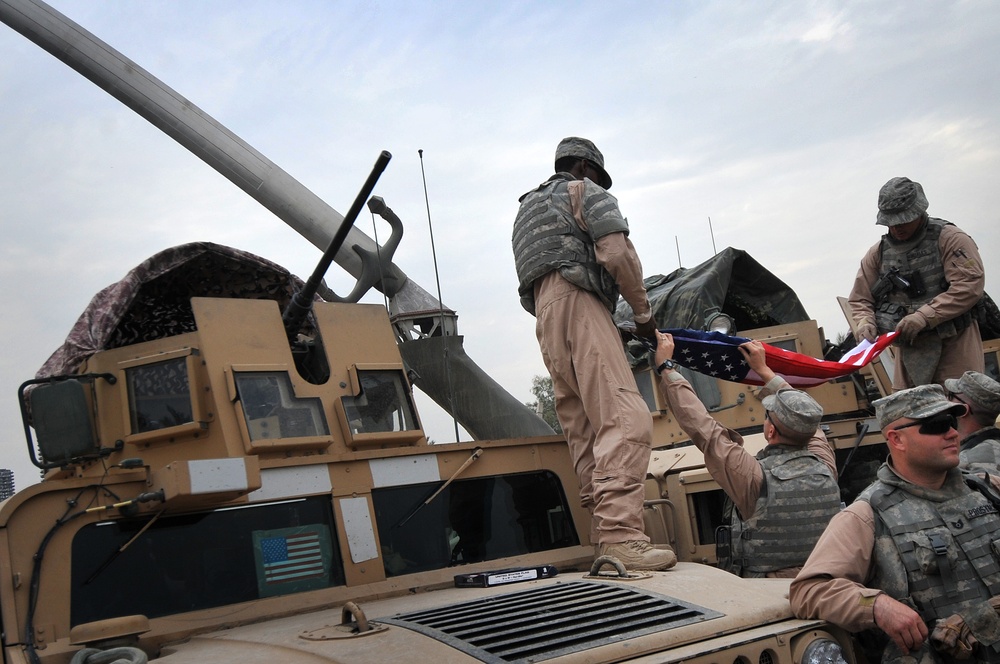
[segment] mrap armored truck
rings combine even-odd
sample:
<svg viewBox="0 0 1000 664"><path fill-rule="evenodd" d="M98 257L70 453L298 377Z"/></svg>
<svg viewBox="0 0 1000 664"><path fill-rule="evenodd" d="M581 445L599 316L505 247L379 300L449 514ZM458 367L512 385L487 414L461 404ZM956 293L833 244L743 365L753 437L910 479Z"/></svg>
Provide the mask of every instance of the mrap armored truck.
<svg viewBox="0 0 1000 664"><path fill-rule="evenodd" d="M787 600L788 580L742 579L716 568L704 535L715 529L718 496L691 446L666 446L653 452L646 523L654 538L675 548L683 562L666 572L629 573L613 563L597 565L588 539L590 515L579 506L577 478L563 438L553 435L430 445L426 439L390 317L382 305L316 301L290 342L283 314L301 282L263 259L217 245L194 243L157 254L95 299L64 346L22 390L29 455L46 472L43 481L16 494L0 507L0 600L7 662L68 662L122 649L153 661L384 662L812 661L833 649L852 662L846 635L823 622L793 619ZM102 348L82 351L85 337Z"/></svg>

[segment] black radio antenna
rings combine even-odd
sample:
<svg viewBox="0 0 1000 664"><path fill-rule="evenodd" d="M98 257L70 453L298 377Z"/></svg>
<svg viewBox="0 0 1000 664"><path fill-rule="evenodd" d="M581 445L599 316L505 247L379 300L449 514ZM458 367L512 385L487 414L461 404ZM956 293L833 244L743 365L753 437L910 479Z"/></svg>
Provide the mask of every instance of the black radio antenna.
<svg viewBox="0 0 1000 664"><path fill-rule="evenodd" d="M425 172L423 158L423 150L418 148L418 155L420 163L427 215L432 254L432 258L438 298L440 319L439 323L442 337L443 360L448 384L448 398L452 413L455 413L454 398L454 391L448 355L449 351L445 337L445 329L444 322L445 318L436 253ZM460 440L458 421L453 414L453 421L456 443Z"/></svg>

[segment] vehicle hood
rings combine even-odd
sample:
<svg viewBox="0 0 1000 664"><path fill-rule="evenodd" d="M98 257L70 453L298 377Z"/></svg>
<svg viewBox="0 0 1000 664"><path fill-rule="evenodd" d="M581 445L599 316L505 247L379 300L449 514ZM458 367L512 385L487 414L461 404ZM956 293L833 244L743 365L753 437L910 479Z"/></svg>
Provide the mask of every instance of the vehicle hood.
<svg viewBox="0 0 1000 664"><path fill-rule="evenodd" d="M644 574L633 580L594 579L578 573L561 575L554 578L487 588L452 588L360 603L354 613L339 607L201 635L181 643L165 646L161 653L176 661L206 661L248 664L259 662L339 662L430 661L440 664L455 662L583 662L618 661L739 631L794 620L787 599L789 579L742 579L703 564L681 563L671 570ZM363 633L355 630L358 615L367 620L371 629Z"/></svg>

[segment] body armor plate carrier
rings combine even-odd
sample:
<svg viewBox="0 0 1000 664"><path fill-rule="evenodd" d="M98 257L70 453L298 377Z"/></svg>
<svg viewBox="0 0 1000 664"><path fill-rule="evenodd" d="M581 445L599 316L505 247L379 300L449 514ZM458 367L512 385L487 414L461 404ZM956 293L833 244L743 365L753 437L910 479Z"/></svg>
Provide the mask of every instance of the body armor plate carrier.
<svg viewBox="0 0 1000 664"><path fill-rule="evenodd" d="M745 577L758 577L777 570L802 566L831 518L839 511L841 503L839 489L830 469L807 449L771 445L757 454L765 477L753 516L742 521L734 510L731 524L732 534L733 560L729 571Z"/></svg>
<svg viewBox="0 0 1000 664"><path fill-rule="evenodd" d="M880 245L880 278L877 284L884 284L886 288L873 288L876 324L880 334L893 331L900 320L948 289L939 247L939 239L943 227L952 223L931 216L925 226L915 237L902 242L895 241L888 235L883 236ZM943 338L954 336L966 328L971 320L971 314L967 312L963 315L934 327L934 331Z"/></svg>
<svg viewBox="0 0 1000 664"><path fill-rule="evenodd" d="M559 270L561 275L576 286L595 293L611 313L618 299L618 287L611 275L596 261L594 241L613 232L628 232L627 222L621 217L615 198L598 186L586 180L578 181L560 172L523 197L514 225L512 240L522 306L531 314L535 314L534 281L554 270ZM570 187L580 187L579 209L575 210ZM589 232L581 228L574 217L574 210L587 220Z"/></svg>
<svg viewBox="0 0 1000 664"><path fill-rule="evenodd" d="M915 486L898 477L885 465L878 471L878 479L858 497L871 505L876 516L875 549L876 576L868 586L882 589L889 595L914 607L931 627L934 621L960 612L983 650L975 656L978 661L1000 661L1000 619L985 600L1000 593L1000 515L992 501L977 490L968 490L961 470L953 469L941 489L933 490Z"/></svg>

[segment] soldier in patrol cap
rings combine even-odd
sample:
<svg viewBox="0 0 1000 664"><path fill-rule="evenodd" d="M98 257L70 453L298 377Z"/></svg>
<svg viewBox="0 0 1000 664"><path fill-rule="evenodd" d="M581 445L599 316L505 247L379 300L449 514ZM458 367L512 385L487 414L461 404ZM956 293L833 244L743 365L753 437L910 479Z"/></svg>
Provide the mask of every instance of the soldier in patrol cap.
<svg viewBox="0 0 1000 664"><path fill-rule="evenodd" d="M956 419L966 413L968 406L950 401L940 385L925 385L903 390L874 402L877 419L890 451L890 458L878 471L876 480L849 507L833 518L789 590L792 609L800 619L823 619L858 634L882 662L950 662L962 659L978 662L996 662L1000 656L1000 619L992 605L1000 602L994 595L1000 587L1000 559L994 545L1000 535L1000 517L996 508L1000 495L959 468L959 439Z"/></svg>
<svg viewBox="0 0 1000 664"><path fill-rule="evenodd" d="M611 318L620 294L632 308L638 333L653 338L655 323L644 285L641 263L628 236L628 224L619 209L617 200L607 192L613 182L605 167L604 157L593 142L577 136L562 139L555 150L555 174L520 199L520 207L513 226L512 242L522 307L536 318L536 334L545 364L553 382L556 414L568 443L581 487L581 504L592 513L591 540L600 555L612 555L631 570L663 570L677 563L674 551L654 548L644 530L642 513L652 436L652 418L633 377L618 329Z"/></svg>
<svg viewBox="0 0 1000 664"><path fill-rule="evenodd" d="M717 531L717 555L719 566L743 577L792 577L803 564L830 518L839 511L841 503L834 452L820 426L823 408L807 393L794 389L767 366L764 347L758 340L745 343L738 348L748 364L765 382L762 403L764 411L763 433L768 445L755 456L745 449L741 434L723 426L711 416L673 360L674 342L670 333L657 332L658 345L654 356L655 368L660 378L660 387L672 416L704 456L707 469L726 494L733 507L730 525Z"/></svg>
<svg viewBox="0 0 1000 664"><path fill-rule="evenodd" d="M967 371L959 379L946 379L944 385L950 400L968 406L968 413L958 418L958 432L961 438L960 457L961 468L974 471L985 471L993 475L1000 475L1000 430L996 425L1000 410L1000 383L985 374L973 371Z"/></svg>
<svg viewBox="0 0 1000 664"><path fill-rule="evenodd" d="M983 263L975 241L951 222L927 216L928 201L920 184L905 177L893 177L880 189L876 224L888 227L888 232L864 255L848 300L859 336L871 341L881 334L896 331L900 359L893 374L893 389L899 389L930 383L943 384L945 379L958 377L966 370L984 371L982 340L978 322L971 312L984 295L985 277Z"/></svg>

